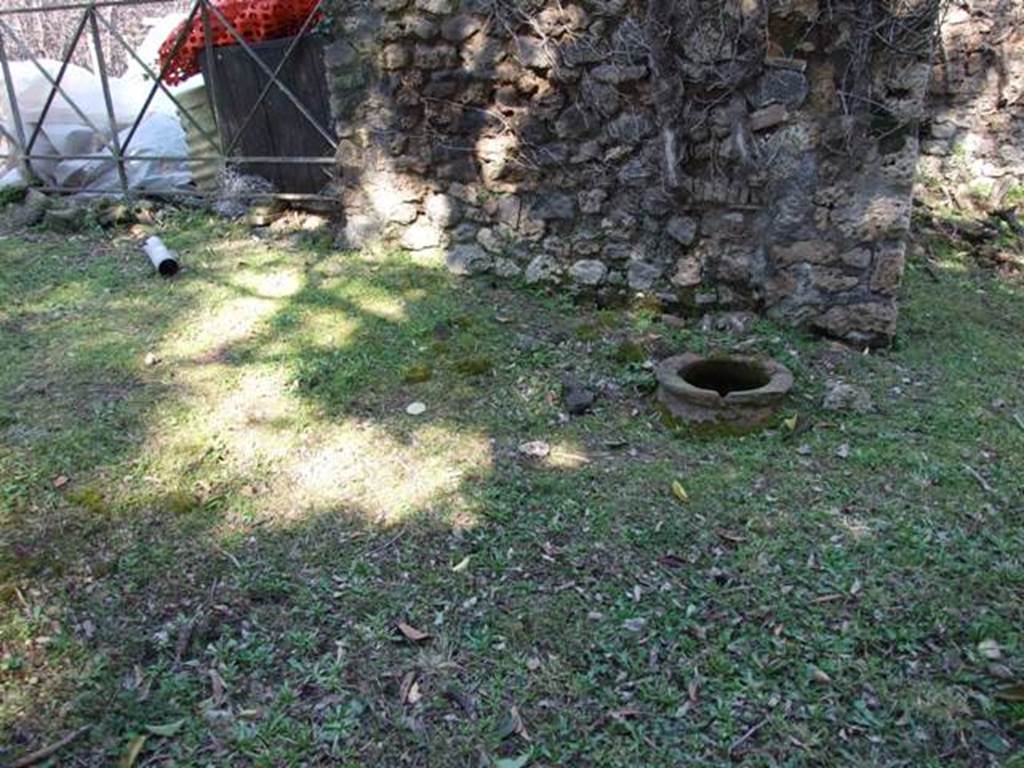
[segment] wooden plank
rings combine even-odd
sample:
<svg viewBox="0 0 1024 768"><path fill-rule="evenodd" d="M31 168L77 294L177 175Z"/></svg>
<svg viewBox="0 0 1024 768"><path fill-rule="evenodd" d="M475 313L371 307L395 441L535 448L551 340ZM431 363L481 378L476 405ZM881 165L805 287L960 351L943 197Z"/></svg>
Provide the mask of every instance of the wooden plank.
<svg viewBox="0 0 1024 768"><path fill-rule="evenodd" d="M279 88L274 85L239 139L234 153L241 156L282 157L331 156L334 150ZM215 68L219 86L216 90L216 106L223 142L227 147L235 137L269 79L239 45L214 48ZM329 113L329 98L323 61L323 37L314 34L305 36L298 44L278 77L295 95L324 128L333 134ZM329 180L322 165L272 164L238 164L239 171L262 176L272 182L279 192L319 193ZM277 69L293 38L286 38L252 45L254 50L271 70ZM207 69L204 56L202 66L205 77Z"/></svg>

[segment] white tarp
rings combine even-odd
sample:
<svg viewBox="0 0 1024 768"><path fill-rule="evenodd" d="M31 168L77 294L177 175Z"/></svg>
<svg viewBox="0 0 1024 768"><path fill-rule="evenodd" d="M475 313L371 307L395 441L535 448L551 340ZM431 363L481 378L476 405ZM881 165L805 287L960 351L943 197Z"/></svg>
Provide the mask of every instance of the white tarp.
<svg viewBox="0 0 1024 768"><path fill-rule="evenodd" d="M106 144L110 137L109 118L99 77L83 68L69 64L60 85L68 98L57 92L32 151L33 155L54 155L54 160L32 160L32 171L47 184L92 192L120 192L121 186L112 151ZM130 141L125 154L126 159L141 156L188 156L186 137L172 102L163 93L158 92ZM52 87L33 62L13 61L10 65L12 81L26 138L32 136ZM110 78L109 84L114 115L120 140L124 144L153 84L136 64L123 78ZM187 163L180 161L128 160L125 165L129 188L136 191L168 192L186 188L191 179ZM0 122L10 134L17 135L5 83L0 74ZM0 169L0 186L23 182L16 159L8 159ZM62 63L45 59L38 62L55 81ZM58 159L67 155L89 155L89 159ZM4 144L5 153L11 153L12 146Z"/></svg>

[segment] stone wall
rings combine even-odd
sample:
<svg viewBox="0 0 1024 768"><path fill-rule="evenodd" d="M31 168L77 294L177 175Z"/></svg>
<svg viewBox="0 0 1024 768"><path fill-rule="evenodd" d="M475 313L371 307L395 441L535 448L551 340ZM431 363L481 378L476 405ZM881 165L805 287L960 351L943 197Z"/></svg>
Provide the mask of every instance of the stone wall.
<svg viewBox="0 0 1024 768"><path fill-rule="evenodd" d="M974 0L952 3L943 18L930 89L928 109L930 120L922 132L918 185L918 196L935 207L971 215L999 209L1024 202L1024 0Z"/></svg>
<svg viewBox="0 0 1024 768"><path fill-rule="evenodd" d="M928 82L930 36L937 0L852 1L784 0L589 0L563 4L552 0L384 0L359 6L340 2L333 8L338 39L327 55L340 143L338 159L347 238L354 247L377 237L392 237L408 249L444 248L450 269L465 274L484 272L608 296L640 292L695 309L756 308L779 319L860 343L885 343L895 332L896 294L902 273L922 105Z"/></svg>

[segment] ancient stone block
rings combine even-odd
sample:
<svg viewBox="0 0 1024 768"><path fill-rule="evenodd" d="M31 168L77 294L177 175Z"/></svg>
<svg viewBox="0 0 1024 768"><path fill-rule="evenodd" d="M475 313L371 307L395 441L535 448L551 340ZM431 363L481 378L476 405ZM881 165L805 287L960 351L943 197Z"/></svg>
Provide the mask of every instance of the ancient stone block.
<svg viewBox="0 0 1024 768"><path fill-rule="evenodd" d="M807 97L809 90L807 79L801 72L778 69L769 69L758 80L748 95L748 99L753 107L760 109L774 103L779 103L791 109L799 108Z"/></svg>
<svg viewBox="0 0 1024 768"><path fill-rule="evenodd" d="M596 82L617 85L646 78L648 72L647 67L639 65L602 64L591 70L590 75Z"/></svg>
<svg viewBox="0 0 1024 768"><path fill-rule="evenodd" d="M381 64L384 69L389 70L399 69L408 65L411 60L411 55L409 49L405 46L397 43L393 43L385 46L381 51Z"/></svg>
<svg viewBox="0 0 1024 768"><path fill-rule="evenodd" d="M655 264L642 261L633 261L628 265L627 272L627 283L631 289L641 291L646 291L651 289L663 273L663 269Z"/></svg>
<svg viewBox="0 0 1024 768"><path fill-rule="evenodd" d="M495 254L503 252L506 247L506 243L496 231L490 228L485 227L478 230L476 234L476 242L487 251Z"/></svg>
<svg viewBox="0 0 1024 768"><path fill-rule="evenodd" d="M580 192L578 196L578 202L581 212L585 214L596 214L600 213L607 198L608 194L606 190L602 188L597 188Z"/></svg>
<svg viewBox="0 0 1024 768"><path fill-rule="evenodd" d="M905 266L906 243L902 241L889 241L877 245L875 249L875 264L871 274L870 287L872 291L888 296L895 295L901 282Z"/></svg>
<svg viewBox="0 0 1024 768"><path fill-rule="evenodd" d="M577 284L588 286L596 286L601 284L605 280L608 271L607 267L602 261L590 259L588 260L580 260L573 263L569 270L569 276Z"/></svg>
<svg viewBox="0 0 1024 768"><path fill-rule="evenodd" d="M644 113L625 113L608 123L605 129L605 135L608 140L616 142L622 142L635 144L654 133L654 122Z"/></svg>
<svg viewBox="0 0 1024 768"><path fill-rule="evenodd" d="M689 288L697 286L701 283L701 262L699 257L695 254L686 254L678 259L676 263L674 272L671 278L671 282L675 285L681 288Z"/></svg>
<svg viewBox="0 0 1024 768"><path fill-rule="evenodd" d="M478 274L490 269L494 262L493 257L477 245L457 245L447 251L445 255L446 266L453 274L466 275Z"/></svg>
<svg viewBox="0 0 1024 768"><path fill-rule="evenodd" d="M696 219L688 216L674 216L668 222L665 229L666 233L677 242L684 246L690 246L695 240L697 235L698 223Z"/></svg>
<svg viewBox="0 0 1024 768"><path fill-rule="evenodd" d="M886 343L894 335L896 328L897 312L895 303L891 301L877 301L833 306L810 322L813 327L827 334L859 343L872 344Z"/></svg>
<svg viewBox="0 0 1024 768"><path fill-rule="evenodd" d="M550 193L540 195L532 207L532 214L538 218L545 220L559 219L564 220L572 220L575 214L576 206L573 197L564 193Z"/></svg>
<svg viewBox="0 0 1024 768"><path fill-rule="evenodd" d="M456 8L458 4L458 0L415 0L415 7L421 10L437 15L443 15L452 13Z"/></svg>
<svg viewBox="0 0 1024 768"><path fill-rule="evenodd" d="M614 86L599 82L589 77L584 79L581 89L582 103L588 109L598 114L610 117L619 111L621 104L621 99L618 91Z"/></svg>
<svg viewBox="0 0 1024 768"><path fill-rule="evenodd" d="M810 282L812 287L817 290L830 293L848 291L858 286L860 282L859 278L848 274L839 269L822 266L816 266L810 270Z"/></svg>
<svg viewBox="0 0 1024 768"><path fill-rule="evenodd" d="M425 218L420 218L404 230L400 239L401 246L409 250L424 250L440 246L442 241L442 232L440 228Z"/></svg>
<svg viewBox="0 0 1024 768"><path fill-rule="evenodd" d="M788 119L788 111L785 105L779 103L775 103L751 113L749 122L750 130L754 132L758 132L772 128L784 122Z"/></svg>
<svg viewBox="0 0 1024 768"><path fill-rule="evenodd" d="M839 257L839 263L846 267L857 269L862 269L868 266L871 260L871 250L867 247L856 247L843 252Z"/></svg>
<svg viewBox="0 0 1024 768"><path fill-rule="evenodd" d="M466 14L461 14L445 19L441 25L441 34L444 39L450 42L459 43L474 35L483 28L483 21L480 17Z"/></svg>
<svg viewBox="0 0 1024 768"><path fill-rule="evenodd" d="M436 45L416 45L413 54L413 62L415 66L425 69L441 69L453 67L457 61L455 50L451 45L443 44Z"/></svg>
<svg viewBox="0 0 1024 768"><path fill-rule="evenodd" d="M830 264L836 262L836 248L834 244L828 241L820 240L809 240L789 244L772 246L769 250L770 258L776 267L785 267L800 263L819 264Z"/></svg>
<svg viewBox="0 0 1024 768"><path fill-rule="evenodd" d="M431 221L440 227L449 228L458 223L460 214L457 201L449 195L443 194L433 194L426 199L424 206L426 214Z"/></svg>
<svg viewBox="0 0 1024 768"><path fill-rule="evenodd" d="M530 261L525 270L525 280L527 284L535 284L541 282L554 282L558 280L561 270L559 264L551 255L545 254L539 254Z"/></svg>
<svg viewBox="0 0 1024 768"><path fill-rule="evenodd" d="M513 54L523 66L534 68L549 68L556 62L554 50L540 38L524 36L514 37Z"/></svg>

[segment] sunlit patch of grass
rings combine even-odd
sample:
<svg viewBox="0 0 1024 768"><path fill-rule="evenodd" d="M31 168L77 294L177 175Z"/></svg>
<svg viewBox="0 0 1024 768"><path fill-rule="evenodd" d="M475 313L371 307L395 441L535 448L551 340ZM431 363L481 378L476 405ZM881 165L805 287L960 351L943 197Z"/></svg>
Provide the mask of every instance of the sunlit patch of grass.
<svg viewBox="0 0 1024 768"><path fill-rule="evenodd" d="M732 762L937 765L1009 759L1020 750L1019 709L993 694L1022 668L1020 481L1024 451L1020 286L986 275L952 250L936 249L935 279L911 263L897 346L865 356L759 320L748 337L666 326L653 306L597 311L564 298L450 277L439 259L392 252L331 253L320 240L254 240L240 228L191 213L167 220L160 232L188 266L173 283L155 278L131 241L0 241L0 602L0 743L14 746L0 761L53 741L86 722L92 729L57 757L86 764L114 764L137 733L150 734L140 760L391 765L399 754L457 766L531 753L535 765L718 765ZM653 406L646 358L657 349L727 350L739 343L787 363L798 380L785 412L798 426L696 439L663 427ZM876 407L868 414L824 412L820 406L825 380L838 377L868 389ZM567 373L599 392L592 415L568 418L560 398ZM524 456L518 446L540 439L550 447L543 458ZM410 639L395 628L400 620L429 637ZM644 354L615 354L626 338ZM467 376L465 361L488 362Z"/></svg>

